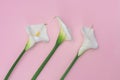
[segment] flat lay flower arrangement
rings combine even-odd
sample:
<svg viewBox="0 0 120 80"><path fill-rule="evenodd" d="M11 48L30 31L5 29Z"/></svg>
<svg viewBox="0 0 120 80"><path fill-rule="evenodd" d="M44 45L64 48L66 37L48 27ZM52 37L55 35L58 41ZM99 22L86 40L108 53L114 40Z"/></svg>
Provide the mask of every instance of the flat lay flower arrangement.
<svg viewBox="0 0 120 80"><path fill-rule="evenodd" d="M49 43L49 37L48 35L46 25L48 24L39 24L37 25L31 25L26 28L26 31L29 37L27 42L26 43L25 47L18 57L12 65L5 77L4 80L8 80L10 77L10 76L12 73L15 67L18 66L17 64L25 53L27 51L33 47L34 47L34 45L40 42L45 42ZM83 41L80 48L77 52L76 55L66 70L63 74L62 76L61 74L60 80L64 80L67 75L74 65L76 61L77 61L79 57L83 55L86 51L92 49L96 49L98 48L98 44L96 39L94 31L93 26L89 27L82 27L81 31L83 36ZM37 78L40 74L46 65L55 53L56 50L60 48L59 47L63 42L68 41L70 42L72 39L72 35L71 37L72 32L70 32L68 28L65 24L60 17L57 16L53 19L57 19L57 20L59 24L59 28L60 28L58 36L55 44L52 50L51 51L42 63L34 74L35 75L31 76L31 80L36 80Z"/></svg>

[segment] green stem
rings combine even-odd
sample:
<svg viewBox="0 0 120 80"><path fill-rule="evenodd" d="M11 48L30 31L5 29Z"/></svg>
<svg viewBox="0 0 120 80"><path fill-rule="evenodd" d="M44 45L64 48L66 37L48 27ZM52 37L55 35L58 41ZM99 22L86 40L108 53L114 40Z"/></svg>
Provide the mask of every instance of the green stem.
<svg viewBox="0 0 120 80"><path fill-rule="evenodd" d="M59 46L60 44L59 45L56 41L56 44L50 53L41 65L36 72L32 78L32 80L36 80L36 79L45 66L52 56L56 50Z"/></svg>
<svg viewBox="0 0 120 80"><path fill-rule="evenodd" d="M26 51L25 49L24 49L19 56L14 63L5 77L4 80L8 80L9 77L12 72L19 61Z"/></svg>
<svg viewBox="0 0 120 80"><path fill-rule="evenodd" d="M60 80L64 80L64 79L68 73L71 69L72 67L75 63L79 57L80 56L76 55L72 62L64 73L60 79Z"/></svg>

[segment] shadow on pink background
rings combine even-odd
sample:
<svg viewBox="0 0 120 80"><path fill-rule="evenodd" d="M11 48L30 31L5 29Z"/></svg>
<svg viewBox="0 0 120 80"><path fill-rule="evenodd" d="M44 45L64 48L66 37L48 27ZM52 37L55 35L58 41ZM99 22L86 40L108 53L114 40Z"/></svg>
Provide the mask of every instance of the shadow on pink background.
<svg viewBox="0 0 120 80"><path fill-rule="evenodd" d="M73 40L64 42L58 49L48 63L40 75L39 74L38 80L59 80L61 76L68 66L76 54L80 46L83 39L80 31L83 25L88 26L92 25L93 23L96 35L99 44L99 48L100 49L87 51L76 63L69 73L65 79L66 80L120 80L120 25L120 1L118 0L18 0L1 0L0 3L0 80L4 80L3 79L11 66L22 50L28 38L27 34L25 29L27 25L44 23L48 23L49 25L47 27L50 39L50 43L45 43L43 42L38 44L33 48L27 52L16 67L11 76L10 75L10 80L30 80L31 78L42 62L46 57L54 46L58 31L59 31L59 26L55 25L58 23L56 21L52 19L56 15L61 17L69 28L73 37Z"/></svg>

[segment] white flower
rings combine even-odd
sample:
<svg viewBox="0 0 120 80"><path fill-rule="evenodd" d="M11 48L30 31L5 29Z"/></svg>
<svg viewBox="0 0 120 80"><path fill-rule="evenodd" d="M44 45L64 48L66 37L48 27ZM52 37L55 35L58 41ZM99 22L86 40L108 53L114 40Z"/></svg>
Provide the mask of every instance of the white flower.
<svg viewBox="0 0 120 80"><path fill-rule="evenodd" d="M29 40L27 44L26 45L26 50L27 50L33 46L34 46L35 43L42 41L48 42L49 40L47 32L47 29L45 24L39 24L37 25L31 25L27 27L27 32L29 36Z"/></svg>
<svg viewBox="0 0 120 80"><path fill-rule="evenodd" d="M91 27L87 28L89 27L84 27L83 26L82 31L84 38L84 40L78 54L78 56L82 55L84 52L90 49L94 49L98 48L98 44L95 36L93 28L89 28Z"/></svg>
<svg viewBox="0 0 120 80"><path fill-rule="evenodd" d="M58 20L60 28L59 36L63 39L66 40L71 40L72 38L70 33L67 27L61 19L57 16L55 18Z"/></svg>

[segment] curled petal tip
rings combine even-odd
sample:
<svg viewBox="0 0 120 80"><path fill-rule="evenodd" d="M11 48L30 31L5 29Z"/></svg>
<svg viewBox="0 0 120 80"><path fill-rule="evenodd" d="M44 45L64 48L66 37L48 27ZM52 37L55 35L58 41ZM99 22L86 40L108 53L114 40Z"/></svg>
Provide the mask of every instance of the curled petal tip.
<svg viewBox="0 0 120 80"><path fill-rule="evenodd" d="M44 25L49 25L46 23L44 23Z"/></svg>
<svg viewBox="0 0 120 80"><path fill-rule="evenodd" d="M94 27L93 23L90 27L92 30Z"/></svg>

